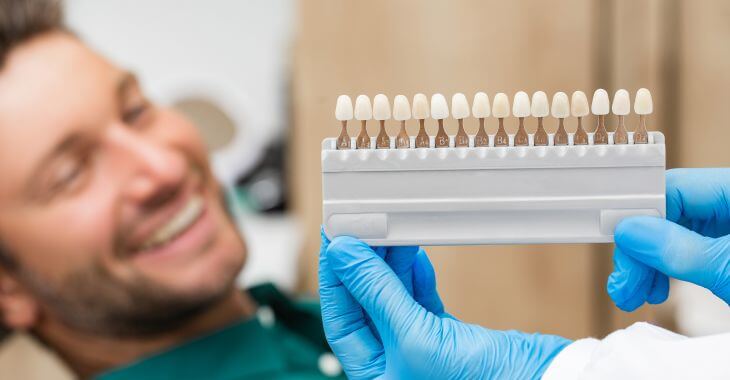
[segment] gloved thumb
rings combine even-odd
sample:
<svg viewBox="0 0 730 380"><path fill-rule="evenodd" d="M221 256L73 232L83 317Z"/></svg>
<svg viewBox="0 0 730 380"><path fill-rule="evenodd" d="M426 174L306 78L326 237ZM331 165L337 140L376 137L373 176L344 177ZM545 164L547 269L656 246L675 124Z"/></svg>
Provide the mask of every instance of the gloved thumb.
<svg viewBox="0 0 730 380"><path fill-rule="evenodd" d="M670 221L654 217L642 216L628 218L619 223L616 228L614 234L615 243L622 252L651 267L671 277L697 284L710 290L730 304L730 235L715 239L703 236Z"/></svg>
<svg viewBox="0 0 730 380"><path fill-rule="evenodd" d="M349 237L336 237L327 248L326 259L331 269L355 299L366 311L384 339L388 336L387 332L398 336L408 331L414 321L422 321L430 314L414 300L397 276L382 258L377 255L368 245L356 239Z"/></svg>

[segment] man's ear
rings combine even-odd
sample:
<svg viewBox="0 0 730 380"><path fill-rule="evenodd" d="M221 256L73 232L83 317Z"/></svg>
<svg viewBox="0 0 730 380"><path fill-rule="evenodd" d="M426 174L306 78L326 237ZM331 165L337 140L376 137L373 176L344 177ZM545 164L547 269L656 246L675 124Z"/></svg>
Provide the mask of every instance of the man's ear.
<svg viewBox="0 0 730 380"><path fill-rule="evenodd" d="M0 318L5 326L13 330L28 330L34 327L38 319L39 307L36 301L17 280L4 269L0 268Z"/></svg>

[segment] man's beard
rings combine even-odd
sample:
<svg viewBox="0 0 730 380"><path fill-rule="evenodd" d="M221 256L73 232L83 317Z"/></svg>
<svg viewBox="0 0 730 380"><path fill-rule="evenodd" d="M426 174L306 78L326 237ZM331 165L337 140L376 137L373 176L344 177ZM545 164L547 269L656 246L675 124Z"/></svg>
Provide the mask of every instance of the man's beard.
<svg viewBox="0 0 730 380"><path fill-rule="evenodd" d="M96 263L70 274L62 283L54 286L21 268L21 276L27 285L40 300L50 314L69 328L89 334L122 338L149 338L173 331L219 302L233 291L237 269L233 268L221 277L218 288L191 294L182 294L166 288L140 275L132 281L122 281L114 276L100 264Z"/></svg>

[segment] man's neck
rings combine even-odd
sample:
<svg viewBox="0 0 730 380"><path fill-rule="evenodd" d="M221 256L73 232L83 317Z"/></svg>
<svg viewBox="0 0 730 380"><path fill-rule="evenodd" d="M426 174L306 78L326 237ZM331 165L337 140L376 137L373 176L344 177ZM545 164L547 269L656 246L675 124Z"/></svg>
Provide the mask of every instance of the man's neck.
<svg viewBox="0 0 730 380"><path fill-rule="evenodd" d="M173 332L148 339L123 339L108 337L102 337L83 334L51 321L38 333L62 358L80 378L84 379L107 370L130 363L140 358L166 349L182 343L192 338L197 337L224 327L253 314L255 310L255 304L248 294L235 289L220 302L188 323Z"/></svg>

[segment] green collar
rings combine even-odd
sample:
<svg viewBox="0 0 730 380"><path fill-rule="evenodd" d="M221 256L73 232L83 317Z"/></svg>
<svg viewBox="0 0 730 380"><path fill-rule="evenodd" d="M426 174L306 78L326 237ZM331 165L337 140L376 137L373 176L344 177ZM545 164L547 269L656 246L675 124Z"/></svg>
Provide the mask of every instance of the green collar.
<svg viewBox="0 0 730 380"><path fill-rule="evenodd" d="M283 372L287 365L278 349L273 335L254 318L221 330L208 336L202 337L165 352L100 375L97 380L136 379L225 379L260 378Z"/></svg>

